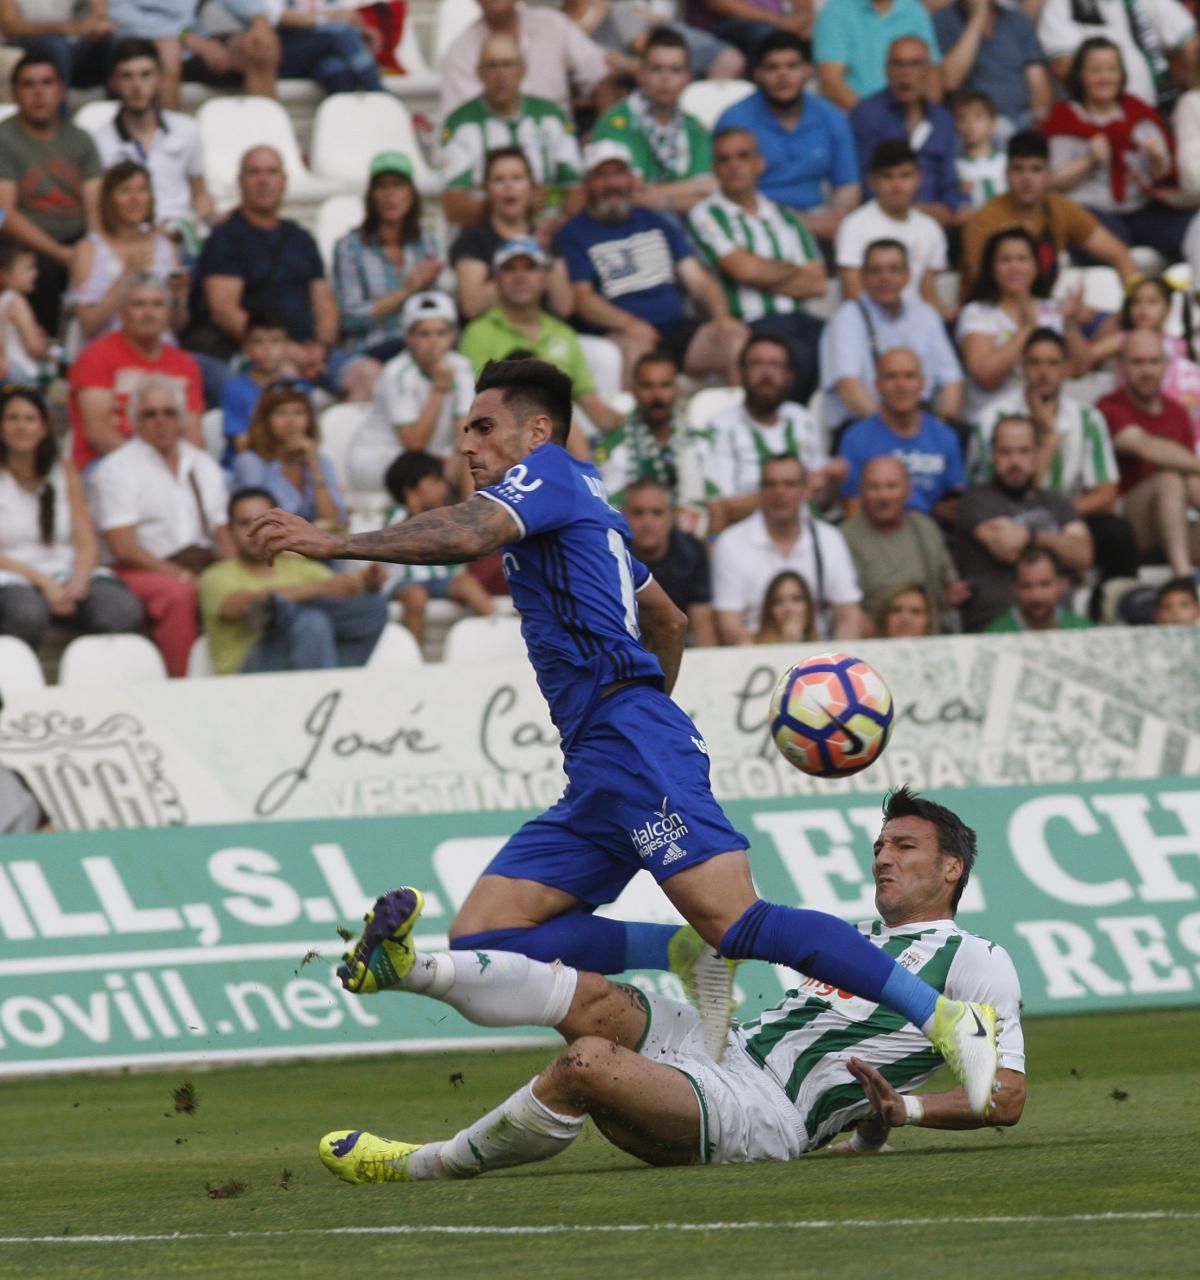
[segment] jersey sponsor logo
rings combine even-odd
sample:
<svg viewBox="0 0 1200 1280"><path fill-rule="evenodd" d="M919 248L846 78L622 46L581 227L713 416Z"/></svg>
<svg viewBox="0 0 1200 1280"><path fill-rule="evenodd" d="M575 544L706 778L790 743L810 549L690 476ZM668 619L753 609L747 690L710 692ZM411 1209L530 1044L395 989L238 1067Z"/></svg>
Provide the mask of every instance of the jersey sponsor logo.
<svg viewBox="0 0 1200 1280"><path fill-rule="evenodd" d="M669 810L669 797L664 796L661 806L653 811L655 817L629 832L631 842L642 859L648 858L663 848L677 847L676 842L689 834L689 828L678 812Z"/></svg>
<svg viewBox="0 0 1200 1280"><path fill-rule="evenodd" d="M504 478L496 488L497 495L507 503L514 506L519 504L525 496L538 490L543 484L541 477L527 483L528 467L524 464L518 463L507 471Z"/></svg>

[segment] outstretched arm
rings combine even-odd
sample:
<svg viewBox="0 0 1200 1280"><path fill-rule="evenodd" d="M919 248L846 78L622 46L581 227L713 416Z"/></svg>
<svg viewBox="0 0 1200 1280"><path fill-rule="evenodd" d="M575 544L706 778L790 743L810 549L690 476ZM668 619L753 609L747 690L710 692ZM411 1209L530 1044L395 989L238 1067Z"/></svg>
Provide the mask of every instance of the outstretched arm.
<svg viewBox="0 0 1200 1280"><path fill-rule="evenodd" d="M506 507L488 498L475 495L463 503L430 511L394 526L363 534L341 535L326 533L299 517L276 508L260 517L250 531L251 543L260 557L269 563L282 551L291 551L316 560L357 559L406 564L456 564L483 557L506 543L520 540L521 529Z"/></svg>
<svg viewBox="0 0 1200 1280"><path fill-rule="evenodd" d="M850 1058L846 1067L863 1086L874 1110L889 1129L917 1122L923 1127L943 1129L969 1129L1015 1125L1021 1117L1026 1097L1026 1082L1024 1073L1001 1067L997 1073L997 1087L986 1119L980 1119L970 1108L964 1091L960 1088L943 1093L921 1096L922 1115L919 1121L910 1120L904 1097L870 1064L859 1058Z"/></svg>

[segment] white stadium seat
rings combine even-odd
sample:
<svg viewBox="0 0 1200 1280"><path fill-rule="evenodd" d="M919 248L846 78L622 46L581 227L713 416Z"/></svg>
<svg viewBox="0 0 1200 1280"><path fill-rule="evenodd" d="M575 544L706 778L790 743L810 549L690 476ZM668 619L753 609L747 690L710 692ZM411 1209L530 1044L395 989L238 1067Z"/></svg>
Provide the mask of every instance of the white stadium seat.
<svg viewBox="0 0 1200 1280"><path fill-rule="evenodd" d="M740 387L722 386L702 389L693 396L687 407L686 418L689 427L700 429L706 428L715 416L731 406L742 403L745 394Z"/></svg>
<svg viewBox="0 0 1200 1280"><path fill-rule="evenodd" d="M397 622L388 622L381 633L378 641L365 666L376 668L390 668L409 667L423 664L424 660L420 647L412 633Z"/></svg>
<svg viewBox="0 0 1200 1280"><path fill-rule="evenodd" d="M200 635L194 642L189 654L186 674L188 678L202 678L211 677L215 674L213 666L210 647L206 636Z"/></svg>
<svg viewBox="0 0 1200 1280"><path fill-rule="evenodd" d="M1083 301L1091 309L1106 312L1120 312L1125 296L1125 290L1119 274L1114 268L1107 266L1073 267L1060 273L1054 289L1054 295L1058 298L1082 288Z"/></svg>
<svg viewBox="0 0 1200 1280"><path fill-rule="evenodd" d="M334 252L337 241L355 227L361 225L365 213L363 197L357 194L339 194L325 199L318 209L314 235L327 270L332 275Z"/></svg>
<svg viewBox="0 0 1200 1280"><path fill-rule="evenodd" d="M159 651L149 639L137 634L81 636L71 641L63 651L59 671L59 686L69 686L131 683L167 680L167 671Z"/></svg>
<svg viewBox="0 0 1200 1280"><path fill-rule="evenodd" d="M440 189L436 176L424 157L407 107L390 94L361 92L329 95L318 107L314 123L311 157L314 174L343 190L365 191L371 159L382 151L399 151L412 159L415 186L424 195L434 194Z"/></svg>
<svg viewBox="0 0 1200 1280"><path fill-rule="evenodd" d="M319 423L321 436L319 451L331 460L340 487L345 495L351 487L347 471L346 461L351 439L366 415L368 408L367 404L343 403L333 405L322 413Z"/></svg>
<svg viewBox="0 0 1200 1280"><path fill-rule="evenodd" d="M755 85L746 79L729 79L725 80L696 80L685 87L680 99L680 106L686 112L696 117L707 129L712 130L721 114L728 108L755 91Z"/></svg>
<svg viewBox="0 0 1200 1280"><path fill-rule="evenodd" d="M306 203L315 202L346 188L345 184L317 178L305 166L289 115L278 102L262 96L229 96L212 98L202 104L195 115L204 144L206 180L211 194L219 206L227 206L238 201L237 176L242 155L253 146L272 146L280 153L287 177L286 201Z"/></svg>
<svg viewBox="0 0 1200 1280"><path fill-rule="evenodd" d="M201 425L206 450L214 460L221 462L223 457L226 443L224 433L224 418L223 411L219 408L205 411L201 417Z"/></svg>
<svg viewBox="0 0 1200 1280"><path fill-rule="evenodd" d="M44 676L36 654L25 641L16 636L0 635L0 693L7 693L17 690L37 689L45 686Z"/></svg>
<svg viewBox="0 0 1200 1280"><path fill-rule="evenodd" d="M85 103L74 113L73 122L78 128L93 134L111 122L116 114L120 104L114 99L97 99Z"/></svg>
<svg viewBox="0 0 1200 1280"><path fill-rule="evenodd" d="M577 339L592 375L597 393L607 402L611 403L612 397L620 393L622 388L622 357L620 349L613 340L599 336L580 334Z"/></svg>
<svg viewBox="0 0 1200 1280"><path fill-rule="evenodd" d="M443 660L448 663L480 663L524 660L526 652L518 617L494 615L486 618L476 617L464 618L454 624L446 635Z"/></svg>
<svg viewBox="0 0 1200 1280"><path fill-rule="evenodd" d="M404 69L404 75L387 75L383 82L388 92L402 98L411 97L436 97L440 90L440 77L427 65L416 34L415 25L411 17L404 22L401 38L395 50L397 60Z"/></svg>
<svg viewBox="0 0 1200 1280"><path fill-rule="evenodd" d="M481 17L482 11L476 0L441 0L437 12L434 40L434 66L440 66L445 52L457 37L473 22Z"/></svg>

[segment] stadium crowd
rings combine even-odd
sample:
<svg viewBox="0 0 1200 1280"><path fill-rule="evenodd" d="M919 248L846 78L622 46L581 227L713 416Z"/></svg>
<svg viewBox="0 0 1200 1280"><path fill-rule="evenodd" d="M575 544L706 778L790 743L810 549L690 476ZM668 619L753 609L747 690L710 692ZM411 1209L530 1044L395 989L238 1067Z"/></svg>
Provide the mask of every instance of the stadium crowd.
<svg viewBox="0 0 1200 1280"><path fill-rule="evenodd" d="M689 617L695 646L1082 627L1104 622L1196 623L1200 533L1200 367L1190 340L1200 268L1200 42L1191 8L1177 0L685 0L567 0L559 6L486 0L437 61L442 123L436 155L398 144L368 160L359 221L324 254L289 202L287 157L255 136L240 140L236 204L222 209L206 184L203 130L180 106L189 80L271 97L280 78L312 78L329 94L378 91L397 65L397 6L301 0L224 0L220 22L194 0L0 0L0 35L21 52L10 75L14 110L0 125L0 631L39 647L52 623L85 632L146 631L179 677L203 628L217 673L362 664L396 610L419 641L433 599L488 616L506 590L498 563L383 569L253 559L245 531L271 503L333 528L375 511L398 521L470 494L455 440L487 360L536 355L570 375L578 411L568 448L593 462L632 529L634 551ZM322 420L338 400L358 406L355 433L335 461L322 452ZM114 114L70 122L68 91L105 86ZM684 108L687 87L707 75L709 93L704 121ZM438 200L420 189L432 162Z"/></svg>

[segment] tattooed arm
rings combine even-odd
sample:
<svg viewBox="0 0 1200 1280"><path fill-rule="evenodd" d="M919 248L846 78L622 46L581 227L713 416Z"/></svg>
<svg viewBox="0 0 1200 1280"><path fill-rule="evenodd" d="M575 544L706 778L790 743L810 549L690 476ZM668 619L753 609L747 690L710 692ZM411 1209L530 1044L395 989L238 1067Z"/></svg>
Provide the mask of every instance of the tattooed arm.
<svg viewBox="0 0 1200 1280"><path fill-rule="evenodd" d="M269 563L282 551L292 551L316 560L356 559L408 564L456 564L486 556L506 543L519 540L522 530L505 506L477 494L463 503L426 512L396 525L364 534L338 535L323 532L300 517L275 509L261 516L250 531L251 544L261 558Z"/></svg>

